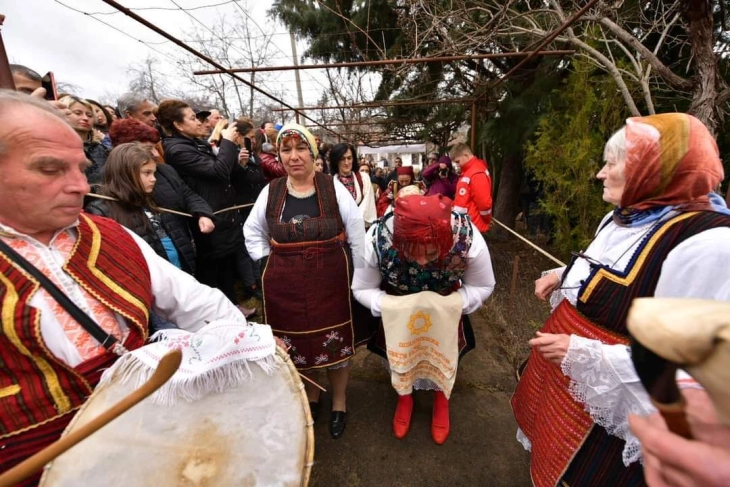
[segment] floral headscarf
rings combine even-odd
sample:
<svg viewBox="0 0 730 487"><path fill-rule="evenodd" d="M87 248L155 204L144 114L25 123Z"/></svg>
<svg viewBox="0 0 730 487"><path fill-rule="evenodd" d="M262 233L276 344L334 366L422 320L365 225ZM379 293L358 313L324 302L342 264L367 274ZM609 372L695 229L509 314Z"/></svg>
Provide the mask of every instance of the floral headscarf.
<svg viewBox="0 0 730 487"><path fill-rule="evenodd" d="M626 124L626 153L625 174L626 184L621 199L621 208L639 211L665 206L680 206L685 210L705 210L711 208L709 195L723 179L724 174L716 142L703 123L691 115L679 113L629 118Z"/></svg>
<svg viewBox="0 0 730 487"><path fill-rule="evenodd" d="M309 147L309 151L314 162L319 152L314 136L304 126L294 123L289 123L282 127L277 136L276 143L277 148L280 148L282 142L285 138L292 137L296 137L305 142Z"/></svg>

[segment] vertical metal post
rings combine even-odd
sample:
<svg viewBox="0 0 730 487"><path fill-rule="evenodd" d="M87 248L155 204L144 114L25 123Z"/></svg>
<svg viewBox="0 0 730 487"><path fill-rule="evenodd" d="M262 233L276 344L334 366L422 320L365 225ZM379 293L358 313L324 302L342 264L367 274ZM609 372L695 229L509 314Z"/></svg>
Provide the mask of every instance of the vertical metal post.
<svg viewBox="0 0 730 487"><path fill-rule="evenodd" d="M295 70L295 78L297 90L298 100L298 107L304 107L302 92L299 70ZM298 66L298 57L296 47L296 41L294 33L290 31L290 37L293 60L294 66ZM296 122L300 124L299 116L299 112L295 111L296 118Z"/></svg>
<svg viewBox="0 0 730 487"><path fill-rule="evenodd" d="M5 89L15 90L15 87L7 56L2 38L2 26L5 19L4 15L0 14L0 88Z"/></svg>

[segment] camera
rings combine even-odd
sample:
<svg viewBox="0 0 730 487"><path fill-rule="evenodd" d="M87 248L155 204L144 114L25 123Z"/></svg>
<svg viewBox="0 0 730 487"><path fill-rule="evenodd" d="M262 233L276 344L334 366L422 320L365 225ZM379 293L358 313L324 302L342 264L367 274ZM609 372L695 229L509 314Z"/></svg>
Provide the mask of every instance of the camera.
<svg viewBox="0 0 730 487"><path fill-rule="evenodd" d="M438 173L439 177L444 178L448 176L448 172L449 172L447 168L442 168L444 169L439 169Z"/></svg>

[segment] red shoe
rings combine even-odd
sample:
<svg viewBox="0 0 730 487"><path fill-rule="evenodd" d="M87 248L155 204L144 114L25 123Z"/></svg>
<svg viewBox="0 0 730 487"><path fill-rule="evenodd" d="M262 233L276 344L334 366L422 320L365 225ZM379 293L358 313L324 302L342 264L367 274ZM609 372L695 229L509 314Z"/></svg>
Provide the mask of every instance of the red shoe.
<svg viewBox="0 0 730 487"><path fill-rule="evenodd" d="M435 394L431 429L432 437L436 444L442 445L447 440L450 431L449 418L449 404L448 400L442 391L436 391Z"/></svg>
<svg viewBox="0 0 730 487"><path fill-rule="evenodd" d="M393 421L393 428L396 438L401 439L407 435L409 431L413 406L413 398L411 394L406 395L399 395L395 415Z"/></svg>

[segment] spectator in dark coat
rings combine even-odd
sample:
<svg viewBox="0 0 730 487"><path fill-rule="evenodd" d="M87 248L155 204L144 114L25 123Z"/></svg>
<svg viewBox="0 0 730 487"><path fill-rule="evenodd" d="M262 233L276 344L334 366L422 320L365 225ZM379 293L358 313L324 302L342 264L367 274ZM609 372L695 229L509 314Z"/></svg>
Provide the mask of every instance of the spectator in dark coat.
<svg viewBox="0 0 730 487"><path fill-rule="evenodd" d="M215 228L215 217L211 208L206 201L188 187L173 167L166 164L157 151L157 146L160 140L160 136L157 130L134 119L128 118L114 121L108 134L114 146L131 142L138 142L150 149L157 163L157 170L155 174L157 181L154 188L153 197L159 207L192 214L193 218L192 225L196 225L199 232L203 234L210 234ZM195 266L193 261L192 269L194 273Z"/></svg>
<svg viewBox="0 0 730 487"><path fill-rule="evenodd" d="M422 177L429 185L429 189L427 195L443 195L453 200L455 195L457 179L451 159L445 155L440 157L437 164L432 164L425 168L422 173Z"/></svg>
<svg viewBox="0 0 730 487"><path fill-rule="evenodd" d="M232 174L238 167L238 134L235 124L222 131L222 138L217 156L213 152L209 144L197 138L202 136L202 125L191 108L181 100L163 100L158 107L157 118L161 126L168 136L163 141L166 163L174 167L188 186L206 201L215 212L235 206L236 196L231 181ZM216 229L208 235L196 233L196 241L198 245L197 268L196 276L201 282L218 288L226 294L232 302L237 303L235 291L236 251L244 246L241 217L237 210L230 210L216 214Z"/></svg>

